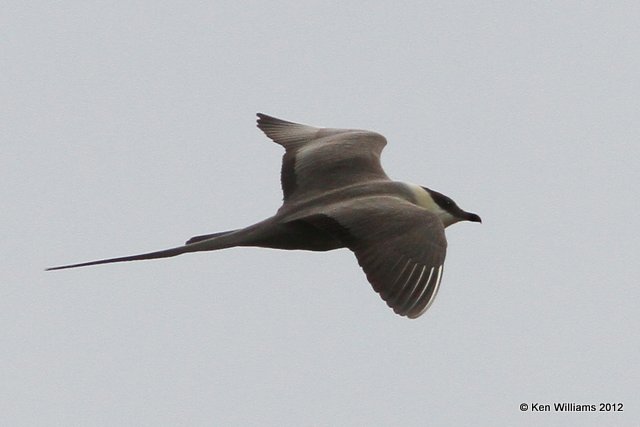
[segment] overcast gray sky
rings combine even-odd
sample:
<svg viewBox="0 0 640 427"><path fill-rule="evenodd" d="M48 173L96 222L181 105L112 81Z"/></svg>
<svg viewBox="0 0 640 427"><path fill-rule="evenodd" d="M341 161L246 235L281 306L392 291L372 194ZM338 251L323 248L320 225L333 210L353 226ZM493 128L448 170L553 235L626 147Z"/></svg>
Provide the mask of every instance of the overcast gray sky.
<svg viewBox="0 0 640 427"><path fill-rule="evenodd" d="M221 1L207 2L7 2L0 17L0 82L2 267L0 297L0 425L413 425L637 425L640 421L639 278L640 86L640 5L636 2L418 2ZM280 205L279 173L282 150L254 127L256 111L311 125L371 129L384 134L389 142L382 159L386 172L395 179L422 184L451 196L464 209L481 214L484 224L461 223L448 228L449 254L438 299L424 316L414 321L396 316L372 290L351 252L307 253L244 248L151 261L45 273L43 267L166 248L199 234L237 228L271 216ZM623 403L624 413L521 412L520 403Z"/></svg>

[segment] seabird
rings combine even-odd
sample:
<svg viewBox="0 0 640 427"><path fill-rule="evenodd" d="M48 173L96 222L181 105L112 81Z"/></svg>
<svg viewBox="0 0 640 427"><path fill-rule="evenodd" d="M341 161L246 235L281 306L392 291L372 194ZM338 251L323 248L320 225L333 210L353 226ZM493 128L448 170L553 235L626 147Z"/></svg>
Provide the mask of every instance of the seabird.
<svg viewBox="0 0 640 427"><path fill-rule="evenodd" d="M392 181L381 168L380 157L387 140L376 132L363 130L318 128L287 121L259 113L257 125L269 138L285 148L281 171L281 183L284 196L283 203L274 216L245 228L192 237L183 246L142 254L53 267L46 270L56 270L109 263L170 257L190 252L209 251L241 246L259 247L294 250L326 251L345 247L353 251L373 288L398 315L416 318L425 312L433 302L441 282L447 245L444 229L459 221L482 222L478 215L464 211L450 198L438 192L415 184Z"/></svg>

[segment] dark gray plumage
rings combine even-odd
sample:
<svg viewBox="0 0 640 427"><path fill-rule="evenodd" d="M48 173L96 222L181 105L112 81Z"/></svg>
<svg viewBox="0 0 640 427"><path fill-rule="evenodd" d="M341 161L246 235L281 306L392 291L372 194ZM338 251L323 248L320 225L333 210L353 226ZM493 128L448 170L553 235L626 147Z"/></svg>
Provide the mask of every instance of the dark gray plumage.
<svg viewBox="0 0 640 427"><path fill-rule="evenodd" d="M155 252L49 268L55 270L117 262L172 257L183 253L215 250L238 246L252 246L293 250L325 251L345 247L352 250L373 287L397 314L414 318L420 316L433 302L441 280L446 250L445 227L462 220L480 222L480 217L462 210L448 197L424 187L390 180L381 167L380 156L387 140L375 132L359 130L318 128L286 121L258 113L258 127L271 139L285 148L281 173L281 182L284 195L283 204L274 216L246 228L193 237L182 246Z"/></svg>

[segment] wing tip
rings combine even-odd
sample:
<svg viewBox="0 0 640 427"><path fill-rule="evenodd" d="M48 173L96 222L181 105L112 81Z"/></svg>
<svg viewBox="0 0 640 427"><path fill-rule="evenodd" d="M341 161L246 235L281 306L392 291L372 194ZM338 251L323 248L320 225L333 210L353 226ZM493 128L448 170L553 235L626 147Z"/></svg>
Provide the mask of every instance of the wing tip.
<svg viewBox="0 0 640 427"><path fill-rule="evenodd" d="M256 113L257 118L256 123L257 121L257 127L263 130L266 128L274 128L286 126L291 125L296 125L296 123L291 122L268 115L263 113Z"/></svg>
<svg viewBox="0 0 640 427"><path fill-rule="evenodd" d="M305 125L280 119L263 113L257 113L257 127L264 132L267 137L286 148L290 147L294 147L298 144L303 143L312 137L318 129Z"/></svg>

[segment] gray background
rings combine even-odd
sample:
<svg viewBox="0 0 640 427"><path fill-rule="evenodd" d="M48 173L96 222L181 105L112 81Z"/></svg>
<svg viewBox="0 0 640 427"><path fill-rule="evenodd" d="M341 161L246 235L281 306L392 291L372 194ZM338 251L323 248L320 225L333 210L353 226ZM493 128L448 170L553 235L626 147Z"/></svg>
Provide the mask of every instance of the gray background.
<svg viewBox="0 0 640 427"><path fill-rule="evenodd" d="M1 222L0 359L0 421L1 425L635 425L640 421L638 243L640 8L637 2L405 2L120 2L3 3L0 27ZM280 205L279 171L282 148L268 141L254 126L257 111L313 125L378 130L389 139L382 161L391 177L425 185L449 195L464 209L479 213L485 224L459 224L448 229L449 251L442 288L431 310L414 322L394 315L371 288L347 249L323 254L240 248L162 260L44 273L43 267L171 247L193 235L240 227L270 216ZM624 403L624 413L531 413L518 410L521 402Z"/></svg>

